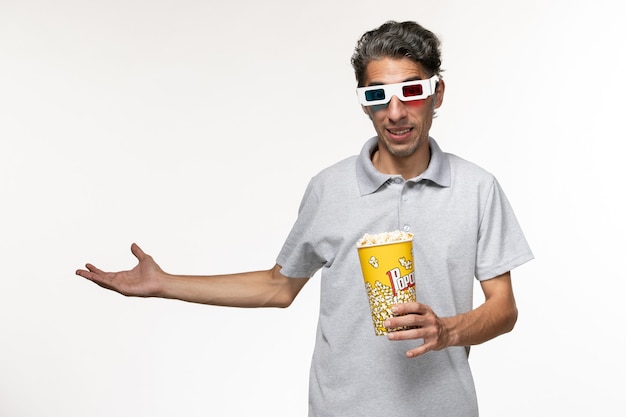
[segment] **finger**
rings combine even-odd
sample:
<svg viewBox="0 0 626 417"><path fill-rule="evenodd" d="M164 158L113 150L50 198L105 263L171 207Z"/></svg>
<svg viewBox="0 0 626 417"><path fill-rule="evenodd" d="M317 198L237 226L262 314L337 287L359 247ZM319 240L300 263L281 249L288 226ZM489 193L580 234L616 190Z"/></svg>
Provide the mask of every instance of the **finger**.
<svg viewBox="0 0 626 417"><path fill-rule="evenodd" d="M407 359L408 358L414 358L425 354L429 352L430 350L429 346L426 344L422 344L422 345L416 348L410 350L406 352Z"/></svg>
<svg viewBox="0 0 626 417"><path fill-rule="evenodd" d="M91 264L86 264L85 267L87 269L80 269L76 270L76 275L92 280L96 274L99 274L103 272Z"/></svg>
<svg viewBox="0 0 626 417"><path fill-rule="evenodd" d="M82 277L87 279L91 279L91 277L92 273L89 271L80 269L75 271L75 274Z"/></svg>
<svg viewBox="0 0 626 417"><path fill-rule="evenodd" d="M425 335L423 330L418 328L411 328L404 330L395 330L387 332L387 338L390 340L408 340L423 339ZM391 330L396 327L390 326Z"/></svg>
<svg viewBox="0 0 626 417"><path fill-rule="evenodd" d="M103 272L103 271L90 264L86 264L87 270L80 269L76 271L76 275L80 276L98 285L99 286L110 290L119 291L115 288L111 274Z"/></svg>
<svg viewBox="0 0 626 417"><path fill-rule="evenodd" d="M418 314L424 314L427 310L427 306L423 304L416 302L409 302L405 303L400 303L393 306L391 308L392 313L397 316L400 316L413 313Z"/></svg>
<svg viewBox="0 0 626 417"><path fill-rule="evenodd" d="M119 292L113 285L110 279L105 276L95 274L88 271L80 270L76 274L85 278L103 288Z"/></svg>
<svg viewBox="0 0 626 417"><path fill-rule="evenodd" d="M134 242L131 246L131 251L133 254L138 260L139 261L141 261L147 256L139 246L135 243Z"/></svg>
<svg viewBox="0 0 626 417"><path fill-rule="evenodd" d="M384 325L389 330L398 328L409 327L417 327L417 324L415 322L415 314L405 316L393 317L385 320Z"/></svg>
<svg viewBox="0 0 626 417"><path fill-rule="evenodd" d="M89 264L86 264L86 268L92 273L102 275L106 273L92 264L87 263Z"/></svg>
<svg viewBox="0 0 626 417"><path fill-rule="evenodd" d="M419 312L408 312L402 315L398 314L387 319L384 324L389 329L394 328L405 327L418 328L425 327L431 325L433 320L433 316L428 309L421 310L420 308Z"/></svg>

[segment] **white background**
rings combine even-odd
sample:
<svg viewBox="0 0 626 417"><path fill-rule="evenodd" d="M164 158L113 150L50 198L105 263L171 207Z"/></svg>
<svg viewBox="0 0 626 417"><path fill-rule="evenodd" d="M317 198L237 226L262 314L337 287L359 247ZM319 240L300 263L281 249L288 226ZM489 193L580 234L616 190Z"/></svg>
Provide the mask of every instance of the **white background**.
<svg viewBox="0 0 626 417"><path fill-rule="evenodd" d="M312 280L289 310L241 310L154 299L130 299L102 289L73 274L88 261L108 270L128 269L135 263L128 246L136 241L168 271L187 274L234 272L271 267L294 219L306 182L320 169L357 152L374 131L357 103L349 59L358 36L388 19L417 20L442 38L447 94L431 133L444 149L477 163L497 175L514 207L537 258L512 273L521 317L513 332L473 349L470 357L483 416L625 415L626 339L623 332L624 186L623 153L626 58L624 52L626 32L618 2L592 1L309 1L305 3L284 0L215 2L198 0L26 1L0 0L0 411L1 417L194 416L306 416L308 375L318 309L318 277Z"/></svg>

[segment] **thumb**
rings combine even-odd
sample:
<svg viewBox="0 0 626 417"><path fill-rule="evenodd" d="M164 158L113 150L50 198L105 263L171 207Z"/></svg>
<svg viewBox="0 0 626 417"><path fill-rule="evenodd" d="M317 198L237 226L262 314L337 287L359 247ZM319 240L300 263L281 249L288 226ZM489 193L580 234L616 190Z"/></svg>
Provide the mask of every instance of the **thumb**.
<svg viewBox="0 0 626 417"><path fill-rule="evenodd" d="M135 243L134 242L131 246L131 251L133 254L138 260L139 261L141 261L147 257L145 256L147 256L139 246Z"/></svg>

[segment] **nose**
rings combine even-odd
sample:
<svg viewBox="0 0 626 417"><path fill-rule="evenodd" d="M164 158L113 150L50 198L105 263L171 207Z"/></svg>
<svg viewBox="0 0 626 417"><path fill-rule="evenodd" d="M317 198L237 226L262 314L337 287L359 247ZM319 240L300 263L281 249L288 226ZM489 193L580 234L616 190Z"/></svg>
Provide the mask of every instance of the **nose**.
<svg viewBox="0 0 626 417"><path fill-rule="evenodd" d="M392 121L398 121L406 117L406 109L405 105L397 96L393 96L388 104L387 110L388 112L388 118Z"/></svg>

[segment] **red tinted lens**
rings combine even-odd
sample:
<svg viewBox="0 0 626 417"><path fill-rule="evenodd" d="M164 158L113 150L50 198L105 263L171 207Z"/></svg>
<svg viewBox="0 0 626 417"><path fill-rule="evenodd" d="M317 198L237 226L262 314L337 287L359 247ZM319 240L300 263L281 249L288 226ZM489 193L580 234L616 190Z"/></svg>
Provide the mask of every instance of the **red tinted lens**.
<svg viewBox="0 0 626 417"><path fill-rule="evenodd" d="M419 96L423 94L422 84L416 84L418 85L414 85L404 86L402 90L405 97L410 97Z"/></svg>

